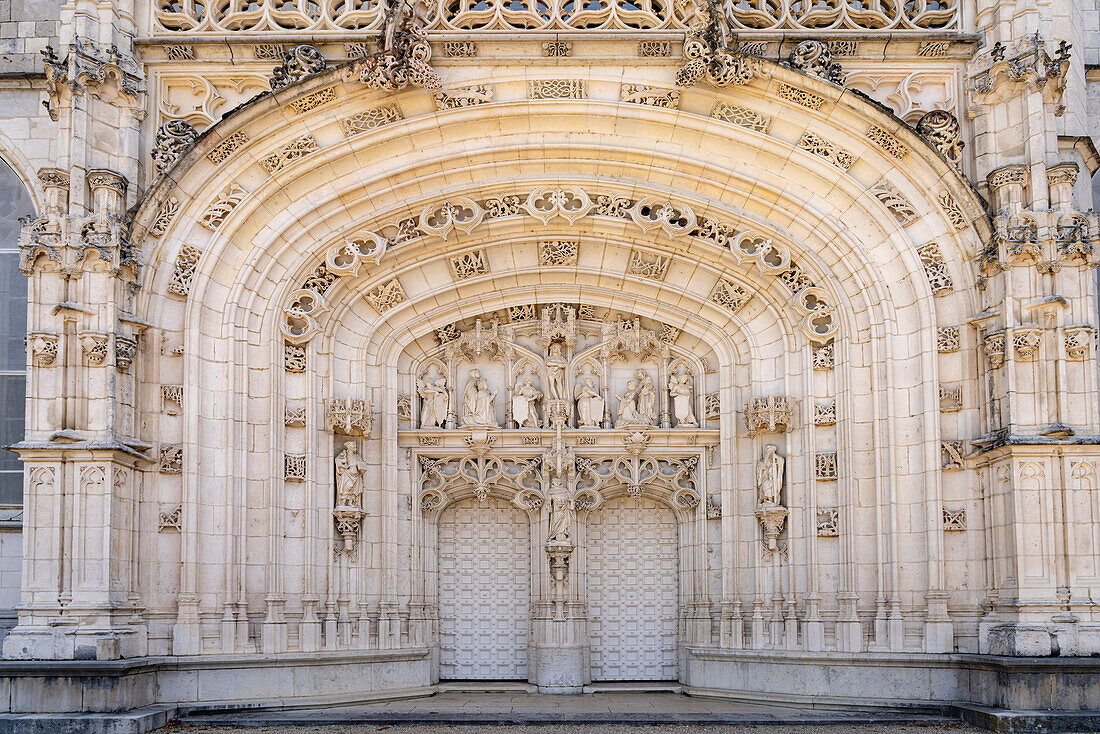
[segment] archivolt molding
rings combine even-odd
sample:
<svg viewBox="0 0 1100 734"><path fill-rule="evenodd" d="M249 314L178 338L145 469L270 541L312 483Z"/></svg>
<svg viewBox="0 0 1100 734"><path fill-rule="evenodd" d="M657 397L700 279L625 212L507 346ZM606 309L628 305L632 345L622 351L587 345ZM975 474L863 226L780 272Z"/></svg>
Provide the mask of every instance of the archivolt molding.
<svg viewBox="0 0 1100 734"><path fill-rule="evenodd" d="M572 211L555 211L549 202L528 201L534 192L533 188L521 191L514 195L519 198L519 202L504 201L503 197L491 205L488 199L473 196L467 197L483 210L480 221L476 222L463 218L470 216L469 212L448 212L446 217L442 217L437 225L464 234L456 225L469 226L472 231L495 219L502 221L509 216L525 218L541 218L548 217L548 221L555 225L567 223L568 217L595 218L605 216L591 213L590 208L583 215ZM392 141L398 137L410 135L415 131L438 130L440 134L446 135L441 119L422 117L411 119L396 119L395 124L372 130L353 139L346 139L335 145L322 145L319 151L305 156L305 162L295 162L294 177L299 180L309 168L324 166L337 161L355 151L363 150L384 140ZM355 242L352 236L342 237L335 243L342 252L333 258L336 268L345 267L354 271L358 267L383 257L395 241L400 241L402 237L421 230L421 216L407 216L393 222L393 232L375 227L362 229L363 241ZM184 196L183 191L212 190L209 182L188 180L195 176L189 172L196 160L200 161L196 175L209 175L204 154L207 150L200 148L189 152L184 158L190 161L178 165L169 172L174 176L181 179L180 187L173 189L170 179L163 179L151 192L137 218L138 224L135 228L140 232L143 226L150 226L143 220L150 220L160 213L160 204L167 200L169 194L175 193ZM644 226L651 229L651 236L655 236L659 239L666 236L671 237L678 231L683 231L686 225L683 217L679 217L673 207L664 208L660 206L651 208L651 212L648 216L638 208L634 209L631 217L631 208L638 204L639 198L629 199L631 205L624 210L625 216L621 216L622 221L628 221L641 230ZM222 227L212 235L203 235L208 240L214 240L211 247L203 247L207 259L215 257L213 253L217 251L234 236L233 228L239 220L249 216L258 206L262 206L265 195L278 182L265 180L257 187L251 183L252 190L248 198L253 201L244 201L233 215L234 222ZM246 149L253 147L256 142L245 142L241 148L245 153L237 152L232 156L232 160L220 166L225 169L217 175L217 179L222 181L231 180L245 175L245 169L257 162L272 144L271 140L265 137L263 143L264 151L252 152ZM187 235L186 228L183 233L172 231L183 227L189 227L194 231L192 224L202 214L194 210L202 204L193 198L180 206L180 213L169 226L163 241L166 250L171 253ZM936 202L926 206L927 202L921 192L927 189L928 175L923 175L919 186L916 180L905 182L912 184L912 188L908 189L913 204L925 213L924 219L937 216L946 221L946 216ZM615 102L621 108L632 108L621 112L635 120L645 120L646 124L659 125L671 121L664 117L668 112L659 108L652 108L642 105L626 105L620 102ZM964 230L959 234L957 223L949 229L951 241L945 243L944 252L949 262L956 262L957 254L972 248L960 244L963 239L972 239L970 231ZM281 140L289 139L305 130L314 129L309 125L313 116L307 112L294 120L292 124L284 126L280 136ZM707 118L701 117L696 120L689 114L686 119L677 119L677 128L691 129L693 125L705 134L713 136L718 132ZM930 163L934 169L927 172L940 177L941 187L945 185L948 193L963 191L958 186L948 182L953 173L941 172L936 171L934 167L939 158L928 151L929 155L922 155L920 159ZM841 259L848 257L845 253L860 252L855 238L845 248L834 248L834 258ZM504 115L524 114L524 110L513 104L496 111L495 116ZM260 114L257 110L242 110L240 129L245 127L248 122ZM289 220L293 218L288 211L285 218L280 214L268 229L289 226ZM498 206L502 212L510 212L515 204L521 205L515 215L510 213L503 217L493 217L494 211L493 206ZM324 73L319 75L311 84L323 86L331 85L332 80ZM287 95L287 99L295 99L308 92L308 82L302 82L303 88L294 90L292 95ZM707 161L685 160L689 168L702 169L711 164ZM230 130L219 130L223 140L228 139L242 132L239 128L235 133ZM836 235L820 234L823 245L831 237L847 237L838 229ZM808 87L822 82L799 78L799 82ZM293 315L301 320L302 315L308 316L312 314L300 308ZM806 324L807 329L811 332L823 333L817 330L820 325ZM447 201L442 201L433 212L443 215L442 206ZM260 241L246 235L246 240L252 240L256 247L262 247ZM591 201L593 196L599 197L600 193L594 191L590 194L586 189L585 193ZM830 94L833 104L839 102L834 89ZM661 199L668 199L669 204L675 203L675 198L661 194ZM326 269L327 273L320 273L324 277L335 277L332 271ZM863 151L875 149L865 143L861 143ZM305 334L313 330L308 323L301 333ZM805 204L798 204L796 200L791 202L796 208L805 208ZM374 101L378 95L368 94L363 97ZM907 166L906 170L919 170L920 166ZM289 308L294 304L284 301L282 307ZM246 175L252 182L256 178L251 172ZM328 115L324 118L328 124L332 122L332 116ZM774 140L769 143L769 150L775 150ZM460 111L464 115L470 115L470 108ZM821 316L820 309L815 309L815 318ZM630 151L629 146L624 146L623 151L624 155ZM919 268L909 267L910 272L919 272ZM582 202L579 211L584 211L587 205ZM667 212L658 216L653 212L660 212L667 208ZM695 176L709 176L709 174L696 172ZM689 197L698 198L691 192L684 192ZM412 162L418 165L423 162L414 158ZM824 178L827 174L823 172L814 173ZM942 194L944 189L940 188L933 193ZM931 224L931 220L919 226L926 227ZM828 212L816 214L828 218ZM331 231L332 227L327 221L325 227ZM777 211L783 211L782 205L777 205ZM774 112L774 103L771 107L763 106ZM578 106L587 103L567 103ZM769 233L770 237L775 241L775 234ZM575 112L579 112L584 108L579 106ZM424 94L421 92L411 92L408 94ZM450 225L443 221L449 217ZM853 197L858 189L853 187ZM910 241L910 247L918 243ZM629 166L634 164L626 163L624 158L624 165ZM293 237L302 237L301 232ZM303 325L297 324L295 331ZM784 72L793 75L789 69ZM447 122L454 124L453 118ZM406 231L404 235L401 231L403 227ZM154 259L164 259L159 255ZM831 302L826 302L825 306L830 306ZM318 135L316 139L321 140L322 136ZM883 237L893 236L884 233ZM739 262L745 260L739 256ZM691 94L698 94L697 89ZM302 125L295 129L294 125ZM817 271L823 270L818 266ZM775 73L779 73L778 66ZM475 112L485 105L481 105ZM444 113L450 115L457 113ZM184 179L188 179L185 185Z"/></svg>
<svg viewBox="0 0 1100 734"><path fill-rule="evenodd" d="M588 192L581 185L569 184L558 186L537 186L528 193L511 194L479 200L459 195L422 208L418 218L403 219L372 231L366 229L328 247L324 260L285 301L280 329L286 340L298 344L306 343L322 330L318 318L329 309L325 297L338 277L357 274L366 261L377 265L388 250L427 238L446 240L456 228L469 235L485 221L514 217L531 217L546 226L559 218L571 226L584 217L606 217L631 222L644 234L658 231L669 238L686 236L715 245L732 255L739 266L754 266L759 273L779 280L789 292L803 334L818 344L834 337L840 325L834 314L836 301L791 257L791 248L763 231L697 216L689 205L656 196L628 198L608 190ZM734 312L751 296L749 292L734 300L728 291L731 286L712 294L709 300Z"/></svg>

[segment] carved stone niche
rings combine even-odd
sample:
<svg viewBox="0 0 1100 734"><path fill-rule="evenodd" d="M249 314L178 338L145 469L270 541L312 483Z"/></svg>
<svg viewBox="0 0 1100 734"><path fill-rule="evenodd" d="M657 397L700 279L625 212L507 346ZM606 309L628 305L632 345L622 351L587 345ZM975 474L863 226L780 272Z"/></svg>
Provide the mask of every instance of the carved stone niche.
<svg viewBox="0 0 1100 734"><path fill-rule="evenodd" d="M369 401L349 398L334 398L326 402L326 423L329 429L338 434L353 436L369 436L372 430L374 420L373 407Z"/></svg>
<svg viewBox="0 0 1100 734"><path fill-rule="evenodd" d="M788 396L781 395L754 398L751 402L746 405L745 417L750 437L754 437L760 433L769 432L777 432L781 433L790 431L793 423L793 400Z"/></svg>

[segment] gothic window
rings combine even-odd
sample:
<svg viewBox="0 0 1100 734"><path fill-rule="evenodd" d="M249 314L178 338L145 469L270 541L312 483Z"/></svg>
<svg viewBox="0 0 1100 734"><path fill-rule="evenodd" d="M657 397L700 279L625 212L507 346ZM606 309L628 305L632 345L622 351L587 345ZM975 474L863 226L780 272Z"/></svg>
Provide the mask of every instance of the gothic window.
<svg viewBox="0 0 1100 734"><path fill-rule="evenodd" d="M19 229L19 218L34 214L33 205L28 192L18 175L0 158L0 447L20 441L24 435L26 365L24 341L27 315L27 281L18 268L17 242ZM0 448L0 505L22 505L22 464L15 453Z"/></svg>

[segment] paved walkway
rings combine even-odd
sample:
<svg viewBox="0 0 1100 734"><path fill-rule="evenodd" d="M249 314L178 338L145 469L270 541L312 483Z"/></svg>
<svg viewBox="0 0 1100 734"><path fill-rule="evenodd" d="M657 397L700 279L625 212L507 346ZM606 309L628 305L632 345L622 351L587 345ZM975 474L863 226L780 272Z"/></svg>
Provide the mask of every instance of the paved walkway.
<svg viewBox="0 0 1100 734"><path fill-rule="evenodd" d="M659 734L759 734L986 734L981 730L955 723L951 724L910 725L769 725L764 728L753 725L668 725L657 728L652 725L576 724L558 725L470 725L457 728L452 725L347 725L333 724L318 726L285 726L263 727L246 730L248 734L382 734L494 734ZM198 725L172 725L160 730L155 734L244 734L241 729Z"/></svg>
<svg viewBox="0 0 1100 734"><path fill-rule="evenodd" d="M558 696L511 692L470 693L444 692L435 696L358 705L282 711L242 711L185 717L180 722L187 725L256 727L263 726L337 724L343 725L514 724L673 724L696 725L693 731L701 724L838 724L850 731L855 724L949 724L957 728L959 724L950 718L917 713L888 713L796 708L743 703L686 696L667 692L593 693L574 696ZM219 731L212 728L198 731Z"/></svg>

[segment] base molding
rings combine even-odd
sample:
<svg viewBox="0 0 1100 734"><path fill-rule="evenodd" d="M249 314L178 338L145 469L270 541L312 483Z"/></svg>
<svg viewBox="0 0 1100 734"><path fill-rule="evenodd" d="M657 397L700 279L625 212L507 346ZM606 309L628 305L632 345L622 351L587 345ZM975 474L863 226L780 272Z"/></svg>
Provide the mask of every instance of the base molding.
<svg viewBox="0 0 1100 734"><path fill-rule="evenodd" d="M111 661L0 661L0 687L9 694L0 698L0 734L144 734L179 716L230 715L234 712L265 711L274 719L294 716L293 711L430 695L443 691L476 693L504 688L514 692L549 692L527 682L434 683L431 676L431 649L421 647L339 653L174 657ZM645 689L752 703L800 707L825 717L855 710L865 712L868 721L915 717L960 717L972 724L998 731L1100 731L1100 660L1080 658L1017 658L982 655L895 653L804 653L781 650L734 650L710 647L686 648L680 681L658 684L597 684L583 687L584 692L614 693Z"/></svg>

